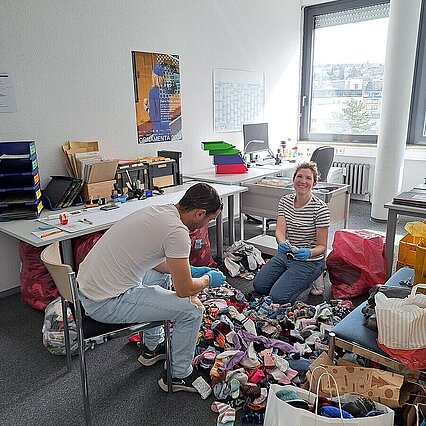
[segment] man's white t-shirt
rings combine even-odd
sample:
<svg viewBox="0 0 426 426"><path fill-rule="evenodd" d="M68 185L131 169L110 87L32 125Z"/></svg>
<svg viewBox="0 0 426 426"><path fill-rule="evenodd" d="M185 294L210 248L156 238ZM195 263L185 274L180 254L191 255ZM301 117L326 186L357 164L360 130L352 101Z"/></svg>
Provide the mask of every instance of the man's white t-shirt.
<svg viewBox="0 0 426 426"><path fill-rule="evenodd" d="M77 280L79 284L80 291L88 298L95 301L100 301L110 298L116 297L139 284L144 273L162 263L166 257L175 258L189 258L191 243L189 235L189 230L182 222L177 208L173 205L161 205L159 206L149 206L135 212L116 223L106 232L90 251L80 265Z"/></svg>

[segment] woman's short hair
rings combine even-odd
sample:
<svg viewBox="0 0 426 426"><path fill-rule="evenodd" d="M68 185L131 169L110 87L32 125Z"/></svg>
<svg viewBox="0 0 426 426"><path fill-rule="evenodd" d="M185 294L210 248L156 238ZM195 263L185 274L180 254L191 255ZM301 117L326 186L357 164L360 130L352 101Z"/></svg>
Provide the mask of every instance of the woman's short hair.
<svg viewBox="0 0 426 426"><path fill-rule="evenodd" d="M315 162L309 161L311 162L304 162L298 165L295 170L293 176L293 180L295 179L298 172L302 169L309 169L312 171L315 183L317 182L320 176L320 174L317 168L317 164Z"/></svg>
<svg viewBox="0 0 426 426"><path fill-rule="evenodd" d="M205 183L197 183L189 188L179 202L179 206L185 211L189 211L195 209L202 209L206 210L206 215L211 214L223 208L223 205L217 192L213 187Z"/></svg>

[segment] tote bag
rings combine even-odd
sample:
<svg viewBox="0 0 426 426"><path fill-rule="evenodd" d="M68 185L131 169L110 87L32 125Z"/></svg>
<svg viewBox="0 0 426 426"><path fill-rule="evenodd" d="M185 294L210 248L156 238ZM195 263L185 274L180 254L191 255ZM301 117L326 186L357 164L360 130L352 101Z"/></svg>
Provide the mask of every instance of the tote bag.
<svg viewBox="0 0 426 426"><path fill-rule="evenodd" d="M388 298L383 293L377 293L375 297L376 305L376 313L378 329L378 335L377 339L379 347L394 358L403 363L412 369L426 369L426 295L422 294L417 294L417 290L426 288L426 284L419 284L414 286L411 293L407 298L403 299Z"/></svg>
<svg viewBox="0 0 426 426"><path fill-rule="evenodd" d="M380 403L375 403L377 409L384 410L385 414L373 417L356 418L352 419L332 418L324 417L303 409L294 407L278 398L275 394L281 389L293 391L302 399L308 402L309 405L313 405L317 399L315 393L291 385L281 386L276 384L272 384L269 391L265 416L264 426L281 426L285 425L298 426L315 426L338 425L379 426L394 426L394 411ZM319 383L323 375L320 375Z"/></svg>

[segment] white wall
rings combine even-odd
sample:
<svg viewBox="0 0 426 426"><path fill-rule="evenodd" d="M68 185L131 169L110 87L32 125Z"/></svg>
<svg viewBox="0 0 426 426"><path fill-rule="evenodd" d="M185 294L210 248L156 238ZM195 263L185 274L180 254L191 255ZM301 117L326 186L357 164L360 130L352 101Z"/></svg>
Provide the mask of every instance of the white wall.
<svg viewBox="0 0 426 426"><path fill-rule="evenodd" d="M113 1L15 0L2 2L0 18L0 70L9 70L14 80L18 112L10 114L0 114L0 140L32 139L36 141L42 184L46 184L50 175L66 173L59 149L67 140L99 140L102 153L106 156L124 158L155 154L158 148L183 151L183 171L198 170L211 164L211 158L199 147L202 140L224 139L242 148L242 137L240 133L215 134L213 130L212 87L212 69L220 68L265 72L266 88L266 102L265 119L270 121L271 146L277 147L280 140L290 137L295 141L297 132L300 37L300 6L298 1L216 0L211 2L192 0L129 0L125 2ZM162 52L179 54L181 70L183 141L144 145L137 145L131 61L131 50ZM16 242L8 236L0 235L1 266L0 291L18 286L19 261Z"/></svg>

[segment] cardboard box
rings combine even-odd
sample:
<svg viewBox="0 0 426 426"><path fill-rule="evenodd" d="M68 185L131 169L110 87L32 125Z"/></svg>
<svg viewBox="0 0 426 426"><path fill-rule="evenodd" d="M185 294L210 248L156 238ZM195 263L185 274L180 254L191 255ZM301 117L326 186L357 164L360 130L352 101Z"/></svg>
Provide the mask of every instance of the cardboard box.
<svg viewBox="0 0 426 426"><path fill-rule="evenodd" d="M408 400L409 394L409 387L403 387L404 381L404 376L390 372L373 368L368 368L355 365L334 365L332 361L326 353L322 353L311 365L307 377L310 383L313 379L313 384L312 388L316 390L318 377L323 373L328 372L333 376L337 383L340 395L347 393L351 393L363 395L387 406L391 408L396 408L401 406ZM332 381L325 378L320 385L320 390L326 394L336 396L336 392ZM315 370L319 365L322 368Z"/></svg>
<svg viewBox="0 0 426 426"><path fill-rule="evenodd" d="M93 183L85 183L81 192L81 195L84 201L96 200L99 198L105 198L107 201L111 199L111 195L114 188L115 180L108 180L108 181Z"/></svg>
<svg viewBox="0 0 426 426"><path fill-rule="evenodd" d="M90 165L90 169L87 180L88 184L95 183L102 183L114 179L116 174L118 164L118 160L104 160L106 161L97 162Z"/></svg>

